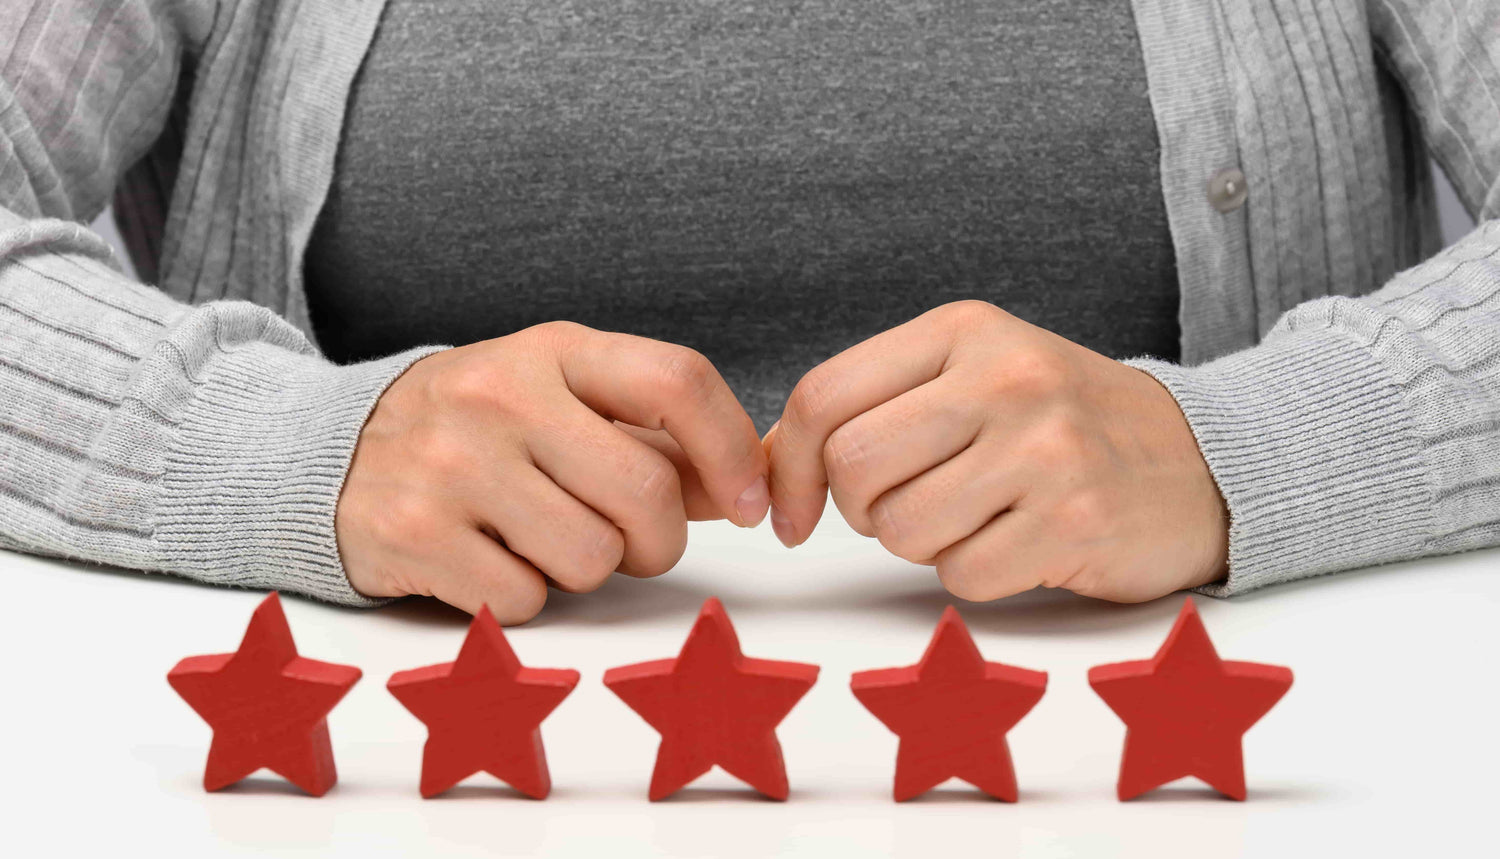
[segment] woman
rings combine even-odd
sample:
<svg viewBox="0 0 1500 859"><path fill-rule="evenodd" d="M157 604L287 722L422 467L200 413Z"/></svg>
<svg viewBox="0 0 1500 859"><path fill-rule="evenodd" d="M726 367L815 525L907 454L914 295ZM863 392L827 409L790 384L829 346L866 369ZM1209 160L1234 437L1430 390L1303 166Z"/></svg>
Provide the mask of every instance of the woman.
<svg viewBox="0 0 1500 859"><path fill-rule="evenodd" d="M1499 4L1159 0L966 4L818 0L740 5L279 0L23 0L0 12L0 320L0 540L11 547L363 604L415 592L519 622L539 611L548 585L587 591L612 572L657 575L681 556L690 517L772 524L788 546L807 538L829 495L854 528L936 573L957 596L988 600L1041 584L1130 601L1198 585L1217 595L1352 567L1495 544L1500 536L1500 320L1493 315L1500 136ZM1481 226L1436 258L1428 146ZM113 194L144 286L121 277L102 243L81 227Z"/></svg>

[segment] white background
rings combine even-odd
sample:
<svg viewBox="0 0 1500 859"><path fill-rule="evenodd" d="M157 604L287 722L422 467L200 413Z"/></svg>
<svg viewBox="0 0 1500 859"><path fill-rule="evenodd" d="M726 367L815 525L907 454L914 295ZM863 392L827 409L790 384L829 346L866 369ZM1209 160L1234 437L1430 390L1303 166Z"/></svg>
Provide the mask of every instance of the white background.
<svg viewBox="0 0 1500 859"><path fill-rule="evenodd" d="M1042 590L992 604L960 606L986 658L1051 672L1046 696L1010 735L1021 793L1018 804L995 803L957 781L914 803L889 800L896 741L847 690L852 671L915 662L948 600L926 569L903 563L849 530L835 514L803 548L785 551L765 527L748 533L720 523L694 526L688 554L676 570L655 581L618 577L592 596L555 595L540 620L509 632L518 654L528 665L579 668L584 680L543 726L555 793L536 803L480 775L439 799L421 800L417 788L424 729L383 687L391 672L455 658L468 619L438 604L414 600L376 611L341 609L288 597L285 608L303 655L361 666L366 674L329 718L341 783L324 798L309 798L267 773L214 795L199 786L211 732L168 686L164 675L181 656L234 650L260 594L0 553L9 609L0 630L6 660L0 800L7 853L16 856L73 854L234 855L266 851L323 855L766 856L1187 856L1492 856L1500 747L1494 655L1500 651L1500 553L1481 552L1311 580L1224 601L1197 598L1221 656L1291 666L1297 678L1288 695L1245 737L1249 801L1225 801L1191 780L1124 804L1112 795L1124 728L1086 684L1089 665L1151 656L1172 623L1182 597L1125 607ZM658 736L599 682L606 667L675 655L704 597L723 598L749 655L818 663L823 676L780 728L793 792L787 803L765 801L718 771L664 803L645 800Z"/></svg>

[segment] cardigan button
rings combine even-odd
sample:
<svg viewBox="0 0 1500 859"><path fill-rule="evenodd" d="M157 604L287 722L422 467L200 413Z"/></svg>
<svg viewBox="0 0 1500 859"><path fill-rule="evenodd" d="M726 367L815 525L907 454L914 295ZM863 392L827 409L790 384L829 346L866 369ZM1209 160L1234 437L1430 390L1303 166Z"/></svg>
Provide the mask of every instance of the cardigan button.
<svg viewBox="0 0 1500 859"><path fill-rule="evenodd" d="M1214 172L1208 180L1207 195L1210 203L1220 213L1229 213L1243 206L1247 198L1248 190L1247 180L1243 172L1238 167L1225 167Z"/></svg>

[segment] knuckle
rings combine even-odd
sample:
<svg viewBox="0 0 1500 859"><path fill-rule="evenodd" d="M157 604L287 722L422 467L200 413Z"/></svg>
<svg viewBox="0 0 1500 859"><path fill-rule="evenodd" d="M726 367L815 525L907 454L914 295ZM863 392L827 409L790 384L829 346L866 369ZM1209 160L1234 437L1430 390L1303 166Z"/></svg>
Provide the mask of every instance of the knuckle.
<svg viewBox="0 0 1500 859"><path fill-rule="evenodd" d="M850 492L847 486L840 486L837 481L833 481L829 497L847 525L856 533L866 538L876 538L877 534L870 516L870 508L874 499L860 494Z"/></svg>
<svg viewBox="0 0 1500 859"><path fill-rule="evenodd" d="M987 325L993 323L1006 315L1004 311L992 303L976 299L966 299L943 306L945 313L953 323L963 327Z"/></svg>
<svg viewBox="0 0 1500 859"><path fill-rule="evenodd" d="M487 407L504 399L499 394L499 380L487 362L471 361L457 364L443 374L436 384L440 398L445 402L461 406L476 407Z"/></svg>
<svg viewBox="0 0 1500 859"><path fill-rule="evenodd" d="M847 425L833 433L824 445L823 455L825 466L831 481L841 483L851 482L861 473L867 459L867 444L858 431L849 429Z"/></svg>
<svg viewBox="0 0 1500 859"><path fill-rule="evenodd" d="M577 338L593 332L593 329L579 323L565 320L554 320L535 325L525 331L527 333L540 338L554 342Z"/></svg>
<svg viewBox="0 0 1500 859"><path fill-rule="evenodd" d="M879 539L879 535L872 523L855 515L845 513L846 522L853 531L863 537Z"/></svg>
<svg viewBox="0 0 1500 859"><path fill-rule="evenodd" d="M652 557L644 558L637 563L631 571L636 577L654 577L664 574L672 569L681 558L685 551L686 546L685 541Z"/></svg>
<svg viewBox="0 0 1500 859"><path fill-rule="evenodd" d="M881 500L870 507L870 517L875 536L884 548L902 559L915 562L923 558L924 554L914 541L915 528L910 527L909 516L904 507L896 503Z"/></svg>
<svg viewBox="0 0 1500 859"><path fill-rule="evenodd" d="M797 383L787 401L781 432L785 432L789 426L795 429L817 426L822 416L836 397L836 383L832 375L821 367L817 367L805 374Z"/></svg>
<svg viewBox="0 0 1500 859"><path fill-rule="evenodd" d="M507 626L525 623L538 615L544 606L547 599L546 586L540 579L518 588L497 606L491 606L492 613L500 624Z"/></svg>
<svg viewBox="0 0 1500 859"><path fill-rule="evenodd" d="M992 590L988 588L973 562L964 556L940 557L936 566L936 574L946 590L958 598L974 602L986 601L993 596Z"/></svg>
<svg viewBox="0 0 1500 859"><path fill-rule="evenodd" d="M1059 532L1074 540L1091 541L1108 528L1113 520L1112 506L1108 497L1102 491L1092 488L1083 488L1070 493L1058 503L1052 514L1055 526Z"/></svg>
<svg viewBox="0 0 1500 859"><path fill-rule="evenodd" d="M714 388L717 374L711 362L701 352L685 347L674 348L660 368L660 381L665 390L676 396L686 398L691 401L699 401Z"/></svg>
<svg viewBox="0 0 1500 859"><path fill-rule="evenodd" d="M587 592L597 589L618 569L624 556L625 546L624 536L617 529L604 525L599 525L579 541L579 550L575 562L574 575L570 577L570 582L576 590Z"/></svg>
<svg viewBox="0 0 1500 859"><path fill-rule="evenodd" d="M1005 392L1011 396L1028 396L1038 399L1049 399L1069 389L1069 367L1064 358L1051 350L1036 347L1017 350L1008 356L998 369L998 380Z"/></svg>
<svg viewBox="0 0 1500 859"><path fill-rule="evenodd" d="M640 463L634 468L631 482L633 502L651 509L658 509L679 503L681 492L679 478L675 468L664 456L643 456Z"/></svg>
<svg viewBox="0 0 1500 859"><path fill-rule="evenodd" d="M575 344L596 333L594 329L575 322L563 320L555 320L534 325L511 336L524 353L536 358L540 357L553 358L571 344Z"/></svg>
<svg viewBox="0 0 1500 859"><path fill-rule="evenodd" d="M454 478L471 473L473 469L473 455L469 447L446 435L441 435L430 439L420 449L419 461L422 467L432 478L445 483Z"/></svg>
<svg viewBox="0 0 1500 859"><path fill-rule="evenodd" d="M1089 446L1089 435L1078 421L1066 413L1045 421L1031 443L1031 454L1044 464L1055 471L1070 473L1079 468L1088 456Z"/></svg>

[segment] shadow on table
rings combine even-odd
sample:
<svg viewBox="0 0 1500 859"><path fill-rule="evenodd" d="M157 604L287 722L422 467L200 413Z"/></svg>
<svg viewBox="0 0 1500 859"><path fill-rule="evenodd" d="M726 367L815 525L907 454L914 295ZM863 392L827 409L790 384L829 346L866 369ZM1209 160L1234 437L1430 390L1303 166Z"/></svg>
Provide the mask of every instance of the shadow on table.
<svg viewBox="0 0 1500 859"><path fill-rule="evenodd" d="M1192 784L1163 786L1127 801L1129 805L1207 802L1224 803L1237 806L1241 802L1230 798L1207 786ZM1322 785L1282 785L1264 788L1249 787L1247 799L1259 803L1283 802L1298 803L1326 800L1337 795L1338 791Z"/></svg>
<svg viewBox="0 0 1500 859"><path fill-rule="evenodd" d="M499 799L503 799L515 802L530 802L533 798L506 784L487 781L482 783L460 784L426 800L432 802L456 802L477 801L492 803ZM553 787L547 798L564 799L575 798L581 794L575 789L562 787Z"/></svg>
<svg viewBox="0 0 1500 859"><path fill-rule="evenodd" d="M938 787L918 796L901 802L899 807L908 807L926 805L984 805L1009 806L1013 803L998 799L977 788L955 782L948 785ZM1059 792L1032 790L1022 787L1018 793L1019 800L1031 805L1041 802L1051 802L1067 799L1067 794ZM881 799L890 799L888 793L882 792Z"/></svg>
<svg viewBox="0 0 1500 859"><path fill-rule="evenodd" d="M412 596L400 599L379 609L383 618L395 620L399 623L420 626L451 627L461 629L467 627L472 620L468 613L431 597Z"/></svg>
<svg viewBox="0 0 1500 859"><path fill-rule="evenodd" d="M667 797L656 802L663 804L680 804L732 802L758 804L783 805L784 801L771 798L751 788L729 787L725 788L688 786ZM803 800L825 796L821 792L794 788L789 796L790 800Z"/></svg>
<svg viewBox="0 0 1500 859"><path fill-rule="evenodd" d="M704 600L716 594L684 577L642 580L616 574L595 592L582 595L549 589L547 602L540 615L522 626L530 628L558 625L610 625L672 616L691 617L696 613ZM465 612L429 597L408 597L380 609L382 615L398 622L422 626L466 627L471 617Z"/></svg>
<svg viewBox="0 0 1500 859"><path fill-rule="evenodd" d="M1032 635L1073 635L1142 624L1168 626L1181 605L1178 595L1139 605L1121 605L1080 597L1069 592L1039 589L990 603L970 603L954 598L933 581L905 580L893 585L893 577L881 577L857 587L847 584L795 593L779 592L756 593L753 589L721 595L687 574L671 574L654 580L634 580L619 575L591 594L550 593L547 607L529 626L619 624L669 617L690 619L709 596L722 596L732 615L738 612L817 613L900 616L923 625L934 624L948 604L958 607L969 626L977 631ZM405 611L414 617L443 611L423 608L392 607L391 611Z"/></svg>
<svg viewBox="0 0 1500 859"><path fill-rule="evenodd" d="M730 593L709 587L688 568L646 581L617 574L590 595L550 591L547 607L529 626L566 625L606 625L692 616L709 596L722 596L731 612L825 613L831 611L867 615L895 615L924 625L934 623L948 604L958 607L969 626L979 632L1033 636L1086 634L1144 625L1166 628L1181 606L1182 593L1144 603L1124 605L1081 597L1070 592L1040 588L990 603L968 603L945 592L929 570L892 560L890 568L872 569L869 579L841 579L824 587L789 592L785 588L758 590L752 581ZM1411 562L1310 578L1253 592L1230 601L1297 600L1307 592L1328 587L1349 587L1350 581L1412 575ZM414 625L463 628L470 621L467 614L432 598L412 597L395 601L379 610L383 616ZM164 596L176 588L222 588L169 574L151 574L105 565L49 558L59 569L138 580L140 587L156 587ZM1420 560L1428 571L1465 563L1463 556ZM356 612L367 610L318 603L329 610ZM284 597L309 600L291 593ZM1212 601L1210 597L1194 596L1201 601Z"/></svg>
<svg viewBox="0 0 1500 859"><path fill-rule="evenodd" d="M946 592L927 569L892 561L890 568L871 569L869 579L842 579L804 590L779 587L758 588L753 581L729 589L703 581L689 566L651 580L617 575L591 594L570 594L553 591L542 614L528 625L605 625L655 621L671 617L686 623L710 595L722 598L731 614L770 612L786 614L825 613L895 617L923 626L935 624L946 606L954 605L974 632L998 635L1033 636L1085 636L1144 626L1163 630L1169 628L1187 596L1206 608L1221 602L1215 598L1182 591L1139 604L1120 604L1080 596L1064 590L1039 588L989 603L969 603ZM1284 601L1293 604L1303 601L1308 592L1413 575L1413 562L1436 570L1458 564L1461 560L1439 557L1299 580L1234 597L1223 604ZM444 609L407 609L442 616Z"/></svg>
<svg viewBox="0 0 1500 859"><path fill-rule="evenodd" d="M639 579L617 574L594 592L583 594L549 591L547 604L539 616L525 625L529 626L574 625L609 625L667 617L692 618L705 600L717 594L690 577L672 574L652 579ZM747 604L743 598L736 598L731 602L741 605ZM734 605L729 605L730 613L734 612Z"/></svg>
<svg viewBox="0 0 1500 859"><path fill-rule="evenodd" d="M977 632L1031 636L1064 635L1072 636L1140 625L1169 625L1180 607L1180 596L1176 595L1142 604L1123 605L1079 596L1067 591L1038 588L988 603L972 603L953 597L934 582L929 586L859 595L850 600L850 609L904 615L914 621L934 623L948 605L957 608L968 626Z"/></svg>

